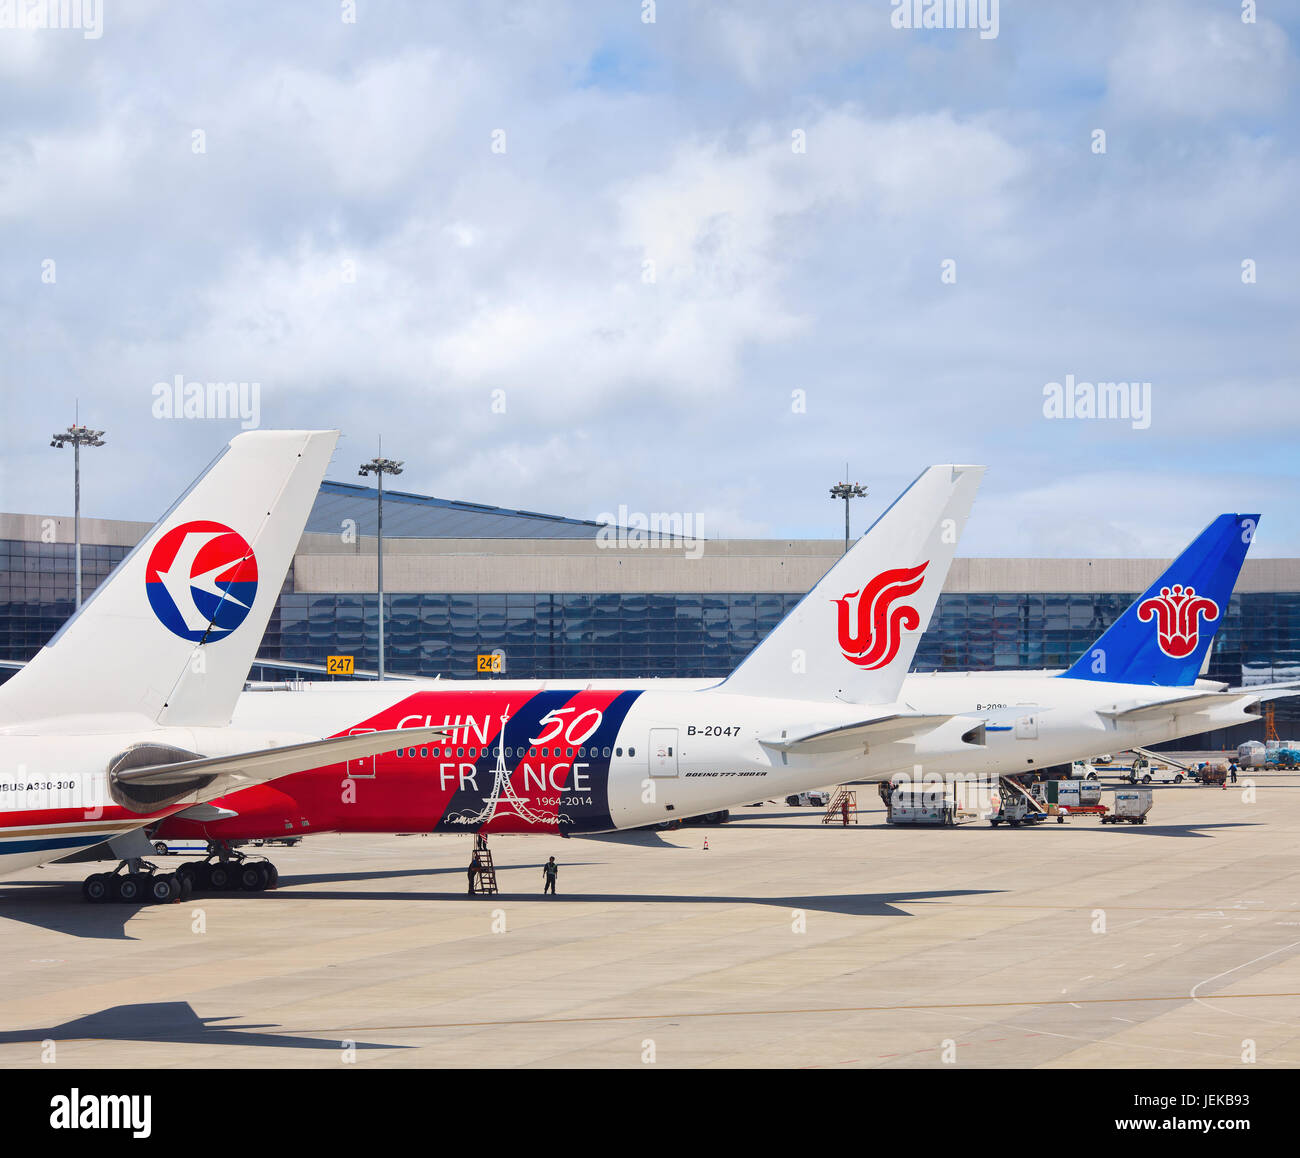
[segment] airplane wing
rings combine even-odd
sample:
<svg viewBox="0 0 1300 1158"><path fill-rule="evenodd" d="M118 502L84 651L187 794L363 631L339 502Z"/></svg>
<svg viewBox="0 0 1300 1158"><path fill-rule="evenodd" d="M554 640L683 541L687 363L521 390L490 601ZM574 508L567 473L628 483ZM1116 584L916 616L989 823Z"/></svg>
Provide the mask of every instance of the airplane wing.
<svg viewBox="0 0 1300 1158"><path fill-rule="evenodd" d="M302 742L226 756L175 759L175 755L194 755L163 746L139 745L127 752L135 759L154 754L158 761L110 770L114 799L126 809L140 813L140 824L98 844L76 850L56 863L63 863L150 856L153 847L146 832L166 815L184 814L199 819L210 820L237 814L207 802L243 788L298 772L342 763L411 745L425 745L445 741L453 729L428 727L371 732ZM160 811L171 804L183 806L164 814Z"/></svg>
<svg viewBox="0 0 1300 1158"><path fill-rule="evenodd" d="M167 790L180 789L192 782L195 786L195 804L221 796L238 789L294 773L340 763L411 745L427 745L445 740L451 732L446 728L414 728L371 732L316 740L231 755L142 765L111 772L114 781L129 788L155 787Z"/></svg>
<svg viewBox="0 0 1300 1158"><path fill-rule="evenodd" d="M909 739L921 732L928 732L954 718L950 715L927 715L916 713L895 713L890 715L825 729L820 729L801 734L759 739L763 746L782 752L805 754L824 754L860 749L871 743L886 743Z"/></svg>

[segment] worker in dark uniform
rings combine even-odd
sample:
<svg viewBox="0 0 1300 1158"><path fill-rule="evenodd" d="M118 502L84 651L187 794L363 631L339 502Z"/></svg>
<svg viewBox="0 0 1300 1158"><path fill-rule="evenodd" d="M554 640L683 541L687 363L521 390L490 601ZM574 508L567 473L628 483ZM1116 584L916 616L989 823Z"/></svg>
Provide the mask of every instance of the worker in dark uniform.
<svg viewBox="0 0 1300 1158"><path fill-rule="evenodd" d="M544 882L544 894L545 896L548 892L556 896L556 884L558 872L558 866L553 855L548 861L543 867Z"/></svg>
<svg viewBox="0 0 1300 1158"><path fill-rule="evenodd" d="M468 893L473 894L475 890L475 882L476 876L481 870L481 864L479 855L477 850L475 850L467 870L468 878Z"/></svg>

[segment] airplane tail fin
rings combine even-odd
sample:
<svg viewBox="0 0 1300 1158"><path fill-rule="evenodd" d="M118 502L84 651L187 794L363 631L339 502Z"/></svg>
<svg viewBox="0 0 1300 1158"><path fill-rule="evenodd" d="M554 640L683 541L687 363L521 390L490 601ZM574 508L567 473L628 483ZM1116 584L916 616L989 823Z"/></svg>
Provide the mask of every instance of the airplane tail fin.
<svg viewBox="0 0 1300 1158"><path fill-rule="evenodd" d="M134 714L165 725L220 726L228 724L279 593L338 437L338 431L255 431L238 435L26 667L0 686L0 724L73 715Z"/></svg>
<svg viewBox="0 0 1300 1158"><path fill-rule="evenodd" d="M841 700L854 703L891 703L896 699L920 638L932 615L985 468L981 466L941 465L925 470L718 688L731 693L803 700Z"/></svg>
<svg viewBox="0 0 1300 1158"><path fill-rule="evenodd" d="M1069 669L1060 675L1065 678L1172 687L1193 685L1207 657L1214 636L1226 614L1231 595L1259 520L1258 514L1221 514Z"/></svg>

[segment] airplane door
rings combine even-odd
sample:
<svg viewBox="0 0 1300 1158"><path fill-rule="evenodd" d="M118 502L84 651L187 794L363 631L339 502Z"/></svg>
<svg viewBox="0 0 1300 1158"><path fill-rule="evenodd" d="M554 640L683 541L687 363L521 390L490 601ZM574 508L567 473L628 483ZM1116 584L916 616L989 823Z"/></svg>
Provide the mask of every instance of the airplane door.
<svg viewBox="0 0 1300 1158"><path fill-rule="evenodd" d="M649 734L649 755L650 773L652 777L676 777L678 773L678 750L677 746L678 728L651 728Z"/></svg>
<svg viewBox="0 0 1300 1158"><path fill-rule="evenodd" d="M1015 723L1015 738L1019 740L1036 740L1038 736L1038 718L1036 713L1019 717Z"/></svg>
<svg viewBox="0 0 1300 1158"><path fill-rule="evenodd" d="M376 756L372 754L371 756L354 758L347 762L347 776L352 779L365 778L374 778L376 773ZM377 730L373 728L357 728L349 731L348 735L360 735L372 733Z"/></svg>

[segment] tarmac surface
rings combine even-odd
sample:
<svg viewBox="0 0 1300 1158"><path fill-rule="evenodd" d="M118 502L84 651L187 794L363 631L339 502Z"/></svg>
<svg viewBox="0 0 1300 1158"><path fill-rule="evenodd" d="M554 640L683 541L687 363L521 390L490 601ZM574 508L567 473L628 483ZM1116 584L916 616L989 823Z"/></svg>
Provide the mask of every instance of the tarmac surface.
<svg viewBox="0 0 1300 1158"><path fill-rule="evenodd" d="M282 873L278 890L261 894L203 894L169 906L86 905L79 894L87 865L51 866L0 880L0 1067L125 1067L496 1066L1219 1067L1300 1066L1300 775L1258 772L1227 791L1190 784L1155 787L1155 807L1145 826L1105 825L1088 818L1014 829L973 822L949 829L889 828L874 789L860 790L861 825L823 827L819 810L770 804L736 811L729 825L592 838L494 837L501 896L465 896L468 838L322 835L270 853ZM541 865L553 853L561 866L558 897L543 897Z"/></svg>

